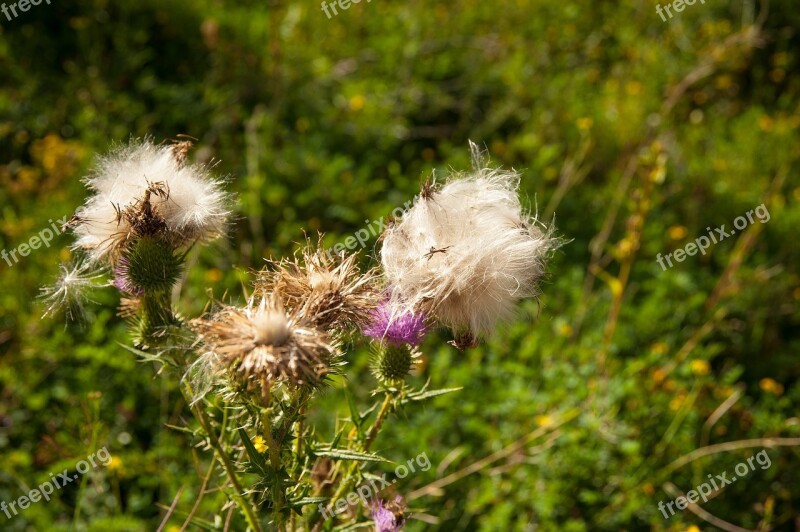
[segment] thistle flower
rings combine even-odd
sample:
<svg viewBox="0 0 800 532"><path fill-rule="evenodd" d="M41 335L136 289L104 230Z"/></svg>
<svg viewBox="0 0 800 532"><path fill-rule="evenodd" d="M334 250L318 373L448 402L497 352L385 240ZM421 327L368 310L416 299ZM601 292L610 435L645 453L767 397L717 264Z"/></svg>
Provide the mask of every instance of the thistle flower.
<svg viewBox="0 0 800 532"><path fill-rule="evenodd" d="M484 167L481 153L474 143L470 143L474 168L471 173L454 175L441 189L426 185L412 207L399 222L388 228L384 233L381 260L393 299L404 302L407 311L427 313L454 330L461 344L474 342L479 336L490 333L499 322L510 318L519 299L537 295L539 281L545 273L545 259L559 244L537 219L524 211L518 196L519 176L517 172Z"/></svg>
<svg viewBox="0 0 800 532"><path fill-rule="evenodd" d="M308 243L302 251L302 259L285 260L272 263L275 270L262 272L255 285L262 293L273 292L280 296L288 308L302 311L314 325L324 330L347 328L365 323L376 304L376 276L373 269L361 274L356 263L357 254L331 258L319 247L315 249Z"/></svg>
<svg viewBox="0 0 800 532"><path fill-rule="evenodd" d="M68 319L75 320L84 313L84 304L90 301L89 292L94 289L106 286L107 282L103 280L105 272L85 260L78 260L69 265L60 264L60 273L56 282L52 285L41 288L41 296L48 307L42 317L50 316L63 308Z"/></svg>
<svg viewBox="0 0 800 532"><path fill-rule="evenodd" d="M285 312L276 296L264 296L257 305L252 297L245 308L227 306L207 317L193 320L191 326L208 350L203 357L213 367L222 366L236 370L246 379L264 383L281 382L299 386L303 385L318 386L324 376L332 370L331 363L338 353L336 348L322 331L308 324L302 315L296 312Z"/></svg>
<svg viewBox="0 0 800 532"><path fill-rule="evenodd" d="M77 210L70 223L78 237L74 247L86 250L94 261L115 257L119 250L133 237L163 234L177 247L199 241L208 241L223 234L229 217L229 196L221 187L221 182L211 177L209 167L185 164L185 142L174 146L156 146L149 139L116 148L112 153L98 159L96 169L84 182L95 193Z"/></svg>
<svg viewBox="0 0 800 532"><path fill-rule="evenodd" d="M407 344L411 346L417 346L423 341L428 329L426 316L420 312L416 313L404 310L389 300L384 300L370 313L370 320L366 327L362 329L362 333L366 336L395 345Z"/></svg>
<svg viewBox="0 0 800 532"><path fill-rule="evenodd" d="M383 501L379 500L372 510L372 516L375 527L375 532L396 532L403 528L405 522L405 518L404 514L405 508L402 497L397 496L394 501L384 505Z"/></svg>

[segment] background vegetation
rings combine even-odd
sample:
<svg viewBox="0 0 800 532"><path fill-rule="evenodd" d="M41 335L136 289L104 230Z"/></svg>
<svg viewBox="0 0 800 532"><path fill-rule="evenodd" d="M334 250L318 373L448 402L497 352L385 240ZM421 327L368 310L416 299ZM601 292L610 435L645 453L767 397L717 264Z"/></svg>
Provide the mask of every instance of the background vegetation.
<svg viewBox="0 0 800 532"><path fill-rule="evenodd" d="M426 453L434 466L394 485L410 502L410 530L713 530L709 521L687 510L665 521L657 506L766 447L773 465L735 483L702 507L712 515L744 528L800 530L800 449L769 445L800 437L800 325L797 230L800 225L800 46L800 14L791 0L694 3L665 23L655 13L655 2L414 0L361 2L329 20L317 4L268 0L76 0L35 6L12 21L0 19L0 247L10 251L79 205L86 194L79 179L91 166L91 155L133 135L167 139L183 133L197 137L196 159L215 162L241 200L230 238L196 255L178 304L186 317L201 314L210 294L242 300L242 285L267 257L291 254L306 231L323 231L331 245L412 198L427 175L468 167L467 139L486 145L497 165L519 168L532 206L569 241L555 257L541 299L525 303L518 320L480 348L458 353L442 334L429 340L419 382L465 389L404 412L382 434L375 447L398 462ZM67 235L13 265L0 264L0 500L10 501L106 444L114 458L111 464L2 524L6 530L155 530L175 499L177 507L165 529L177 530L196 501L211 458L180 427L188 417L173 379L162 378L121 346L130 342L112 290L100 292L82 324L45 319L35 296L70 253ZM672 251L765 202L772 217L663 272L654 256ZM332 387L316 407L322 430L330 430L333 416L347 414L341 385ZM218 489L203 497L197 515L222 529L229 514ZM750 448L708 454L685 464L674 462L707 445L762 438ZM355 352L347 375L356 388L372 387L365 352Z"/></svg>

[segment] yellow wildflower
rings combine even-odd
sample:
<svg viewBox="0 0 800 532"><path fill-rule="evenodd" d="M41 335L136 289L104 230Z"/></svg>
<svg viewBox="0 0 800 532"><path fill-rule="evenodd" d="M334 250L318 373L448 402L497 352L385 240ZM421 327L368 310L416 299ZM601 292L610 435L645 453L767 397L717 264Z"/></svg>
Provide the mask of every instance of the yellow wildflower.
<svg viewBox="0 0 800 532"><path fill-rule="evenodd" d="M778 396L782 395L784 391L784 387L778 382L771 378L764 378L759 381L759 385L761 389L767 392Z"/></svg>
<svg viewBox="0 0 800 532"><path fill-rule="evenodd" d="M264 453L268 448L267 444L262 436L258 435L253 440L253 444L257 452Z"/></svg>
<svg viewBox="0 0 800 532"><path fill-rule="evenodd" d="M710 371L710 366L708 362L704 360L696 359L691 362L690 366L692 372L696 375L701 376L708 375Z"/></svg>

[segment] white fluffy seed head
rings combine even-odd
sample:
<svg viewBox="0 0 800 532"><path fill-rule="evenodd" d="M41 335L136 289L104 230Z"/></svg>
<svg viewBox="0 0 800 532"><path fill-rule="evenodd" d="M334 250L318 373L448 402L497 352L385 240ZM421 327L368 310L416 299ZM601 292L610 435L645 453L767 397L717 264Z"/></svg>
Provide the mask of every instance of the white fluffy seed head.
<svg viewBox="0 0 800 532"><path fill-rule="evenodd" d="M172 239L178 245L210 240L224 234L230 213L230 195L223 190L221 181L212 177L209 167L195 164L186 164L170 145L154 145L148 138L117 148L109 154L98 159L95 170L85 180L87 187L95 193L76 213L73 224L78 238L74 247L86 249L94 261L103 259L124 243L132 229L130 219L120 214L144 201L147 189L154 190L149 200L154 212L164 221Z"/></svg>
<svg viewBox="0 0 800 532"><path fill-rule="evenodd" d="M518 300L537 294L539 282L545 272L545 261L558 244L551 231L523 209L518 194L519 176L517 172L486 168L476 144L471 143L474 168L472 172L452 176L439 190L426 188L400 222L387 229L384 235L381 258L388 284L393 291L393 299L404 302L409 310L426 312L436 317L439 322L460 334L466 332L475 338L490 333L499 322L511 318Z"/></svg>

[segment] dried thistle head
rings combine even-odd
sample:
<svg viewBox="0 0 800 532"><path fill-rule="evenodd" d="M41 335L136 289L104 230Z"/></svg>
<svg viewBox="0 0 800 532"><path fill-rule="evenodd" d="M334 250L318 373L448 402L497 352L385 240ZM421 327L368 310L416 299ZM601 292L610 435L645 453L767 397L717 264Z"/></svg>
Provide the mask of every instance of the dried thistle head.
<svg viewBox="0 0 800 532"><path fill-rule="evenodd" d="M163 216L153 206L151 198L154 197L169 200L169 188L162 182L148 183L141 199L138 199L128 206L124 210L117 206L118 211L117 220L118 225L124 221L130 230L124 235L126 239L149 236L157 236L167 231L167 224Z"/></svg>
<svg viewBox="0 0 800 532"><path fill-rule="evenodd" d="M338 353L336 346L331 342L326 334L307 322L301 312L286 312L277 296L269 295L261 298L258 303L252 298L245 308L227 306L202 318L192 320L190 325L207 349L205 357L213 363L235 371L250 384L261 384L284 383L296 386L319 386L324 376L332 371L332 364Z"/></svg>
<svg viewBox="0 0 800 532"><path fill-rule="evenodd" d="M427 200L433 198L438 189L436 183L435 178L433 174L427 178L421 185L420 198Z"/></svg>
<svg viewBox="0 0 800 532"><path fill-rule="evenodd" d="M377 304L377 278L375 270L370 270L362 274L356 262L357 254L346 256L332 257L324 252L321 247L313 248L309 242L303 251L301 259L285 260L271 263L274 270L262 272L256 282L256 286L262 293L273 292L281 297L289 309L301 310L312 323L324 330L352 328L364 324Z"/></svg>
<svg viewBox="0 0 800 532"><path fill-rule="evenodd" d="M182 139L190 139L188 140L183 140L171 139L170 147L176 160L181 164L185 163L188 157L188 154L194 145L194 143L197 139L188 135L180 134L176 136Z"/></svg>
<svg viewBox="0 0 800 532"><path fill-rule="evenodd" d="M98 159L95 170L84 182L93 193L77 211L68 224L78 236L75 247L85 250L94 261L114 263L124 247L129 241L142 236L160 236L177 247L214 239L224 233L230 213L230 195L222 190L222 182L212 177L210 169L205 166L187 163L186 154L190 144L180 143L170 146L157 146L149 140L131 142Z"/></svg>
<svg viewBox="0 0 800 532"><path fill-rule="evenodd" d="M478 338L492 333L498 323L511 318L519 300L537 295L539 283L544 275L547 259L560 242L552 236L552 231L524 210L519 197L519 173L486 167L478 147L471 143L474 168L471 172L453 175L445 185L434 191L425 185L420 196L398 224L387 229L382 240L381 261L394 300L403 302L408 312L421 312L436 319L441 324L451 328L457 336L455 343L461 348L476 344Z"/></svg>

